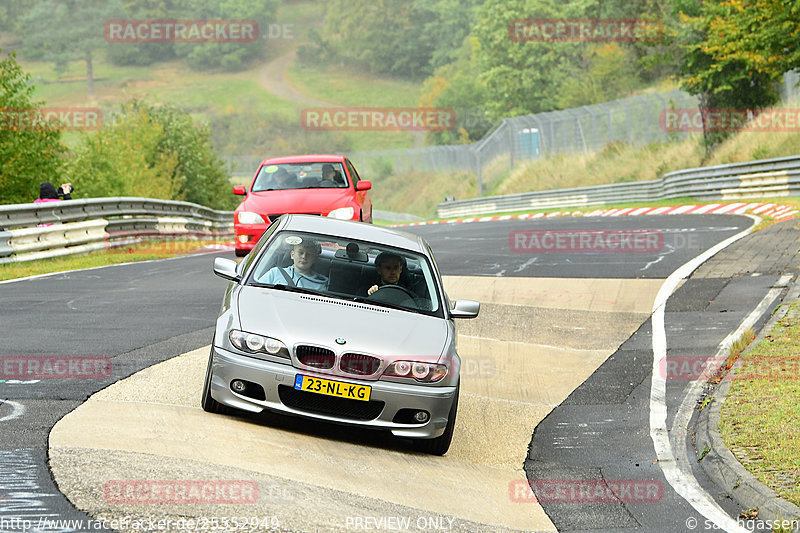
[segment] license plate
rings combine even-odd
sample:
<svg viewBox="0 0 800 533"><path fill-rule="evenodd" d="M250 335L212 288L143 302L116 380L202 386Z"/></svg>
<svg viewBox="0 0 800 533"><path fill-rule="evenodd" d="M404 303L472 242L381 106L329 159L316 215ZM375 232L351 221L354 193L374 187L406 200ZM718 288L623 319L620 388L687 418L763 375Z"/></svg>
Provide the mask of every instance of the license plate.
<svg viewBox="0 0 800 533"><path fill-rule="evenodd" d="M307 391L331 396L364 401L369 401L371 392L371 386L360 385L301 375L297 375L295 381L294 388L298 390Z"/></svg>

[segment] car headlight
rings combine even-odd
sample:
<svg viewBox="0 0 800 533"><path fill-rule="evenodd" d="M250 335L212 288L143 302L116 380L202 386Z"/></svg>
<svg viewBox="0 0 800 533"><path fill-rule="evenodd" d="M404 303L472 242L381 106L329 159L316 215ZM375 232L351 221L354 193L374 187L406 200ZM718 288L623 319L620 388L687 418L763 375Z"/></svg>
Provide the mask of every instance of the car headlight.
<svg viewBox="0 0 800 533"><path fill-rule="evenodd" d="M345 207L341 208L335 209L329 212L327 216L332 218L344 220L349 220L353 218L354 212L354 207Z"/></svg>
<svg viewBox="0 0 800 533"><path fill-rule="evenodd" d="M448 369L446 365L411 361L395 361L388 366L384 372L383 376L400 377L409 377L421 382L437 382L444 378L447 374Z"/></svg>
<svg viewBox="0 0 800 533"><path fill-rule="evenodd" d="M257 354L260 353L289 358L288 350L282 342L273 338L237 330L231 330L229 336L231 343L238 349L244 352Z"/></svg>
<svg viewBox="0 0 800 533"><path fill-rule="evenodd" d="M238 214L238 219L239 223L244 224L261 224L266 223L262 216L254 212L240 211Z"/></svg>

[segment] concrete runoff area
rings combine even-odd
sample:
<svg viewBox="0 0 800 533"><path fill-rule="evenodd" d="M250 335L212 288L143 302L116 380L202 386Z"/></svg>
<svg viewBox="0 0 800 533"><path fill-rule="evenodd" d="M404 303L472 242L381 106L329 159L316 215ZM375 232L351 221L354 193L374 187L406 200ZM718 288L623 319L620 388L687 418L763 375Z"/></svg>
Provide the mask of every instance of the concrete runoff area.
<svg viewBox="0 0 800 533"><path fill-rule="evenodd" d="M407 441L379 433L273 414L230 416L205 413L199 406L209 347L195 350L146 369L99 392L56 424L50 435L50 467L60 490L80 509L97 518L144 517L276 517L281 531L342 531L359 529L359 524L399 524L410 518L411 530L486 531L555 531L555 527L537 503L515 501L509 489L526 478L523 468L533 430L542 419L595 371L647 318L662 280L517 278L445 276L445 286L451 298L470 298L483 302L478 319L457 321L462 369L460 402L454 438L450 450L443 458L416 453ZM107 483L122 480L238 480L258 483L258 501L245 504L171 504L113 503L104 492Z"/></svg>

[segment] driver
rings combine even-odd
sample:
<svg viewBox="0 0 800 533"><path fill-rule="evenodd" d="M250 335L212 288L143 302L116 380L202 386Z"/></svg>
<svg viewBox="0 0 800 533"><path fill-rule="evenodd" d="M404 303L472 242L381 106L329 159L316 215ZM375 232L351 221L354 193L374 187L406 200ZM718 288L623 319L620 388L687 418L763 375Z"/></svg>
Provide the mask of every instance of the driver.
<svg viewBox="0 0 800 533"><path fill-rule="evenodd" d="M371 295L378 290L380 286L387 285L400 285L400 278L403 271L403 260L399 255L388 252L383 252L378 255L375 260L375 267L379 277L378 284L373 285L367 289L367 294ZM409 287L403 287L409 289Z"/></svg>

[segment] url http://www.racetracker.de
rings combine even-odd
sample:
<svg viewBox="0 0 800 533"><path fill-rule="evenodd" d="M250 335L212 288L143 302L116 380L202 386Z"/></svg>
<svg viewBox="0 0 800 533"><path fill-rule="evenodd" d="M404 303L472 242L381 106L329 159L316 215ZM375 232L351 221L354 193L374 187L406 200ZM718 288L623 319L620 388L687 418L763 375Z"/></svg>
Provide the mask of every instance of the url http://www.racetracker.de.
<svg viewBox="0 0 800 533"><path fill-rule="evenodd" d="M45 517L34 519L0 517L0 530L26 531L68 531L72 530L81 531L98 531L105 530L128 531L173 531L177 530L196 531L216 531L255 530L274 531L280 529L280 520L274 516L241 516L223 517L211 516L209 517L181 518L167 517L92 519L56 519Z"/></svg>

